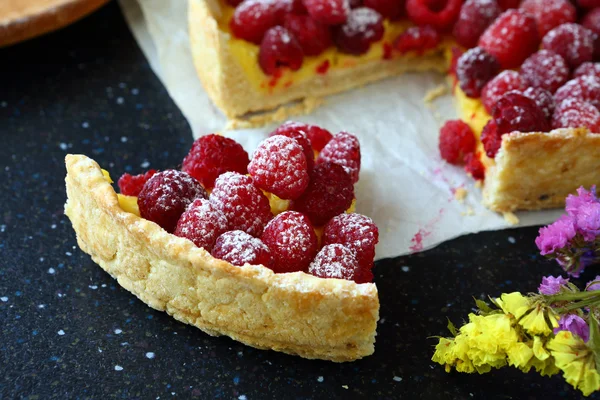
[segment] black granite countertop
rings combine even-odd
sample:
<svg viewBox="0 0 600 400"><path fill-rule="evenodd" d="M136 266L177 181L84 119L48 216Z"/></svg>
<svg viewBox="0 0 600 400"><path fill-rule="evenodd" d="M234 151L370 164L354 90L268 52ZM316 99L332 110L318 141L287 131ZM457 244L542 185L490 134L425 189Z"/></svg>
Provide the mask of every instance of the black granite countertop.
<svg viewBox="0 0 600 400"><path fill-rule="evenodd" d="M561 273L557 266L539 257L534 243L537 227L465 236L420 254L381 261L376 266L376 282L380 291L381 311L375 354L357 362L341 364L308 360L247 347L229 339L211 337L160 312L154 311L122 288L77 247L75 235L63 211L64 200L65 153L85 153L113 171L137 171L178 165L193 141L188 124L150 68L126 26L117 4L113 2L93 15L64 30L0 51L0 169L0 306L0 398L120 398L161 399L189 397L235 399L290 398L523 399L576 398L580 396L558 376L543 379L535 373L524 374L509 367L483 375L449 374L430 361L436 341L430 336L445 335L446 317L460 324L473 306L472 296L498 295L504 291L534 291L543 275ZM581 278L581 283L591 278L593 270Z"/></svg>

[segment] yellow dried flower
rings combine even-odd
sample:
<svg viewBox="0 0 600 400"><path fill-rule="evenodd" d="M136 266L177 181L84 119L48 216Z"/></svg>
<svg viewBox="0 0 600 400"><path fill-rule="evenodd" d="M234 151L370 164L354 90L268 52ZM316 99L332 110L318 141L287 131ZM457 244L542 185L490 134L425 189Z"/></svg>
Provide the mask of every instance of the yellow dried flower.
<svg viewBox="0 0 600 400"><path fill-rule="evenodd" d="M527 332L533 335L542 335L547 336L553 334L553 328L558 327L558 319L553 310L538 303L533 310L519 320L519 324L525 328ZM549 326L546 317L550 323Z"/></svg>

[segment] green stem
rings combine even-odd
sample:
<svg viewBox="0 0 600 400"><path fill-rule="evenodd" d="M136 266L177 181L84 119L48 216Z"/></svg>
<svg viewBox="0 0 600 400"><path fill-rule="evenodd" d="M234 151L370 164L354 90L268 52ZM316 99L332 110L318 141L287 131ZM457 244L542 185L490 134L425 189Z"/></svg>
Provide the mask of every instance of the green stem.
<svg viewBox="0 0 600 400"><path fill-rule="evenodd" d="M597 305L600 301L600 294L595 294L597 295L584 300L570 304L564 307L559 308L555 310L559 314L588 306Z"/></svg>
<svg viewBox="0 0 600 400"><path fill-rule="evenodd" d="M595 293L595 291L591 291L587 292L584 291L582 292L562 293L548 296L544 296L547 303L553 303L561 301L567 301L587 299L587 298L594 297L599 295L599 293Z"/></svg>

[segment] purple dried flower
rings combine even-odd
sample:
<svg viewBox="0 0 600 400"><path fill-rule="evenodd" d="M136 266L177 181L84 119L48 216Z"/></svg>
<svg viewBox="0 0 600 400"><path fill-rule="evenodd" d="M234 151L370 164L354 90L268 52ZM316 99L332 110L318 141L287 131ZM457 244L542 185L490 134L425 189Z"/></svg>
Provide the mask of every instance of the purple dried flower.
<svg viewBox="0 0 600 400"><path fill-rule="evenodd" d="M562 287L568 283L569 279L566 279L560 276L556 277L551 276L541 278L542 282L539 287L538 290L540 294L549 295L553 295L559 293Z"/></svg>
<svg viewBox="0 0 600 400"><path fill-rule="evenodd" d="M595 202L591 203L585 203L580 205L575 216L577 230L581 233L583 237L587 242L594 241L599 234L600 236L600 202Z"/></svg>
<svg viewBox="0 0 600 400"><path fill-rule="evenodd" d="M577 191L578 195L568 195L566 199L566 206L565 208L569 216L576 217L581 206L588 204L598 203L600 201L596 195L596 185L592 186L590 191L589 191L582 187L578 188Z"/></svg>
<svg viewBox="0 0 600 400"><path fill-rule="evenodd" d="M566 314L561 317L559 321L559 326L553 330L555 334L561 331L569 331L572 333L577 335L586 342L589 340L590 331L589 327L584 319L574 314Z"/></svg>
<svg viewBox="0 0 600 400"><path fill-rule="evenodd" d="M570 243L568 242L576 236L576 231L574 221L570 216L563 215L556 221L546 227L540 228L539 235L536 239L535 242L542 255L546 255L554 253L558 250L565 248Z"/></svg>
<svg viewBox="0 0 600 400"><path fill-rule="evenodd" d="M587 291L591 291L600 290L600 283L596 283L592 284L594 282L600 282L600 275L598 276L597 276L591 281L586 284L586 289Z"/></svg>

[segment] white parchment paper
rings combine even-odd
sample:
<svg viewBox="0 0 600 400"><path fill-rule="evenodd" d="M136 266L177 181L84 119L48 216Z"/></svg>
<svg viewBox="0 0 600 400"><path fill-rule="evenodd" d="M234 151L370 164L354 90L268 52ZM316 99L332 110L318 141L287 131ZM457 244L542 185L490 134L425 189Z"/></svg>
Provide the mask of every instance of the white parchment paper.
<svg viewBox="0 0 600 400"><path fill-rule="evenodd" d="M369 215L380 228L380 242L377 249L377 258L393 257L430 248L442 242L464 234L510 227L503 217L484 208L481 204L481 192L459 167L450 166L441 160L437 147L437 138L441 121L457 117L449 95L435 101L433 108L425 107L423 99L427 92L443 83L443 77L437 74L418 73L404 75L349 92L327 98L326 103L310 115L293 119L322 126L335 133L342 129L355 134L360 138L363 159L360 179L356 187L358 212ZM223 132L226 121L218 109L213 106L196 75L192 61L187 30L187 0L119 0L128 24L151 66L189 122L195 138L213 132L221 132L241 143L249 153L277 126L269 126L259 129ZM560 211L518 213L521 226L549 223L560 215ZM454 198L456 188L464 188L469 192L463 203Z"/></svg>

